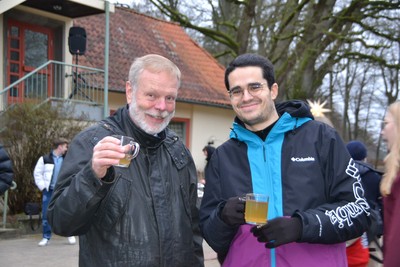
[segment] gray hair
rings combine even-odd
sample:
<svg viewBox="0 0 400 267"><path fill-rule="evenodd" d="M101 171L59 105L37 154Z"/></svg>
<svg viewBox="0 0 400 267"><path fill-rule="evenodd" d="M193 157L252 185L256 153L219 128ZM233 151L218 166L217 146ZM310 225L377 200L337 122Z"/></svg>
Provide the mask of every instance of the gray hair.
<svg viewBox="0 0 400 267"><path fill-rule="evenodd" d="M129 75L128 79L132 86L133 90L136 90L139 76L145 69L151 72L157 73L162 71L168 72L176 77L178 81L178 88L180 87L181 79L181 72L177 66L173 62L166 58L162 56L154 54L150 54L135 59L132 64L130 68Z"/></svg>

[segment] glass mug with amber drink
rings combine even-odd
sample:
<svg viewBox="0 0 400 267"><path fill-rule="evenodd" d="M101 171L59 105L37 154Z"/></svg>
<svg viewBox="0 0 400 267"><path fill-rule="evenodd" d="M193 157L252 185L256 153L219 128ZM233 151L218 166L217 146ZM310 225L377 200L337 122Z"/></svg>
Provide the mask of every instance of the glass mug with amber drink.
<svg viewBox="0 0 400 267"><path fill-rule="evenodd" d="M268 210L269 196L264 194L251 193L247 193L245 199L246 202L245 207L245 219L246 223L250 224L261 225L265 224L267 221Z"/></svg>
<svg viewBox="0 0 400 267"><path fill-rule="evenodd" d="M125 149L125 157L121 159L120 159L119 163L114 166L120 167L127 168L129 165L132 159L136 157L138 154L140 149L140 145L132 138L127 136L119 135L113 135L113 137L118 139L119 141L120 139L120 145L124 147Z"/></svg>

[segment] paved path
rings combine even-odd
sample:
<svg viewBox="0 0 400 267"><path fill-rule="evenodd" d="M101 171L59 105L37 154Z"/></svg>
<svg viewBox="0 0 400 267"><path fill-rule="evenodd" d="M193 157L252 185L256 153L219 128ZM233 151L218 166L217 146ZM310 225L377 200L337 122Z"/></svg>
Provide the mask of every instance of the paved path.
<svg viewBox="0 0 400 267"><path fill-rule="evenodd" d="M40 247L36 244L41 240L41 235L24 235L19 238L13 239L4 239L0 240L0 267L69 267L73 267L78 266L78 257L79 245L70 245L65 237L53 236L48 246L44 247ZM204 241L205 267L219 267L215 252Z"/></svg>

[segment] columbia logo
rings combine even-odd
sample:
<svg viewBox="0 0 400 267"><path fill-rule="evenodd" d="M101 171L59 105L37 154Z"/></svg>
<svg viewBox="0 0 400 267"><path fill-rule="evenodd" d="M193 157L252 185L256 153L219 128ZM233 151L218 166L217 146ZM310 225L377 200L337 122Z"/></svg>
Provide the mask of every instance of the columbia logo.
<svg viewBox="0 0 400 267"><path fill-rule="evenodd" d="M315 158L313 157L304 157L306 158L300 157L293 157L290 159L294 162L302 162L315 161Z"/></svg>

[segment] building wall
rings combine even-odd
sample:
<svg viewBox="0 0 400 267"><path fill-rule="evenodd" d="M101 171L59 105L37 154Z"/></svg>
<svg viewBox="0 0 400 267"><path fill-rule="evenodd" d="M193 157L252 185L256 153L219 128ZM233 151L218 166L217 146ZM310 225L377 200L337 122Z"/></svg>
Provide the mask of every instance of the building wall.
<svg viewBox="0 0 400 267"><path fill-rule="evenodd" d="M123 93L109 92L108 99L108 106L109 110L116 110L126 104L126 98L125 93Z"/></svg>
<svg viewBox="0 0 400 267"><path fill-rule="evenodd" d="M230 109L219 108L202 105L189 104L177 102L175 118L187 119L190 123L189 136L189 148L192 153L197 169L203 171L205 163L205 158L201 149L209 142L213 142L213 145L216 147L223 143L228 138L234 115L233 111ZM60 34L61 38L60 43L56 49L62 51L60 59L68 64L75 64L75 60L69 52L68 41L68 30L72 25L72 19L22 6L15 7L15 11L7 11L13 17L10 12L18 12L15 14L32 14L57 21L62 27ZM4 45L5 40L4 15L0 13L0 35L3 41L0 41L0 50L1 48L0 61L0 85L5 85L5 62L4 54L5 49ZM109 92L108 101L108 107L110 111L115 110L126 104L126 98L124 93Z"/></svg>
<svg viewBox="0 0 400 267"><path fill-rule="evenodd" d="M193 105L193 125L191 129L192 133L191 145L190 147L197 169L203 171L206 162L205 157L202 151L203 147L207 145L209 142L213 142L213 146L217 147L227 140L228 140L231 126L234 118L234 114L233 110L199 105Z"/></svg>

